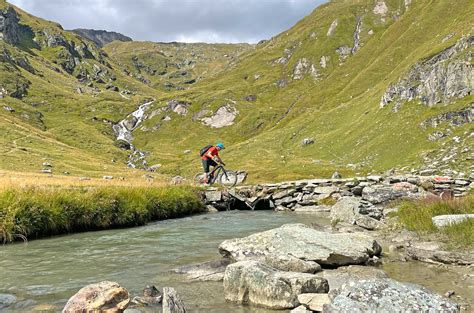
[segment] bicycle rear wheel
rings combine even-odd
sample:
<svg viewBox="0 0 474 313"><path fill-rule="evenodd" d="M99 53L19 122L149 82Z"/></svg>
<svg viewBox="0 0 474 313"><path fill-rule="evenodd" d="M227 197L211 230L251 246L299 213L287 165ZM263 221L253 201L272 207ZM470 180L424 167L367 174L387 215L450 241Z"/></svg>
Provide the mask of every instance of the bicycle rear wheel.
<svg viewBox="0 0 474 313"><path fill-rule="evenodd" d="M205 174L203 173L199 173L195 175L194 179L194 183L197 185L201 185L205 184Z"/></svg>
<svg viewBox="0 0 474 313"><path fill-rule="evenodd" d="M228 171L226 170L221 173L219 178L219 182L222 186L231 187L235 186L237 184L238 176L237 178L237 173L234 171Z"/></svg>

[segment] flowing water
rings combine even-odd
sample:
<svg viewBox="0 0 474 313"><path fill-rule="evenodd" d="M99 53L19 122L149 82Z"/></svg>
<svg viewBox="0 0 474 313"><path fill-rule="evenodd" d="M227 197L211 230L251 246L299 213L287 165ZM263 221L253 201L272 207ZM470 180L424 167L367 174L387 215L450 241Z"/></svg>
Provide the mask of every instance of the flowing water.
<svg viewBox="0 0 474 313"><path fill-rule="evenodd" d="M222 282L186 282L183 276L169 272L177 266L204 262L220 258L217 247L223 240L249 235L253 233L274 228L287 223L309 223L328 224L328 219L323 216L289 213L278 213L266 211L233 211L213 214L198 215L190 217L153 223L143 227L76 234L3 246L0 250L0 294L10 294L17 298L16 302L7 308L3 308L2 312L60 311L69 297L85 285L105 280L116 281L129 290L132 295L140 295L145 284L153 284L159 288L167 286L174 287L182 297L191 312L271 312L267 310L230 304L224 301ZM387 267L389 274L396 279L425 283L432 287L449 276L439 276L439 270L420 263L414 263L410 268L398 263L390 263ZM441 292L446 288L454 289L443 285L434 290Z"/></svg>
<svg viewBox="0 0 474 313"><path fill-rule="evenodd" d="M131 153L129 156L128 166L132 168L143 167L146 169L148 166L146 159L146 154L142 151L136 148L132 143L133 137L132 132L142 124L146 117L145 113L149 106L150 106L156 101L153 100L140 105L138 109L130 114L123 120L113 126L113 129L117 137L116 140L123 140L130 144Z"/></svg>

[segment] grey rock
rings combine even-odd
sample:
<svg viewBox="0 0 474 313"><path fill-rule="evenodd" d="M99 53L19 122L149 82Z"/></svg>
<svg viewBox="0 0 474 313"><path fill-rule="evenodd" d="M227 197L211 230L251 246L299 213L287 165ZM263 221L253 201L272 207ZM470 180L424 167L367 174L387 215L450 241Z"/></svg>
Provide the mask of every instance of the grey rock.
<svg viewBox="0 0 474 313"><path fill-rule="evenodd" d="M469 53L463 53L469 50L474 43L474 36L462 38L454 45L437 54L426 60L414 65L404 77L400 78L398 82L389 86L382 98L379 107L383 107L391 103L395 103L397 107L403 102L410 101L416 99L420 101L425 105L430 107L438 103L442 103L447 104L454 100L462 98L472 93L474 87L472 77L474 71L474 67L469 65L468 57Z"/></svg>
<svg viewBox="0 0 474 313"><path fill-rule="evenodd" d="M298 296L298 301L303 305L308 308L312 311L316 311L319 312L323 311L323 306L330 303L329 295L325 293L310 293L306 294L302 294Z"/></svg>
<svg viewBox="0 0 474 313"><path fill-rule="evenodd" d="M163 313L184 313L188 312L183 302L177 293L175 289L167 287L166 287L164 288L163 289Z"/></svg>
<svg viewBox="0 0 474 313"><path fill-rule="evenodd" d="M407 191L394 188L390 186L381 186L375 185L377 186L368 186L363 189L362 194L362 199L369 201L373 204L377 204L386 202L404 197L408 197L410 195Z"/></svg>
<svg viewBox="0 0 474 313"><path fill-rule="evenodd" d="M352 281L358 282L356 281L378 278L388 278L388 276L383 270L373 267L369 266L353 265L349 265L351 266L346 266L335 269L326 269L323 271L316 274L318 276L326 279L329 284L330 290L333 290L339 288L343 285Z"/></svg>
<svg viewBox="0 0 474 313"><path fill-rule="evenodd" d="M177 268L173 269L173 272L186 275L186 279L192 281L222 281L224 277L224 273L227 266L233 262L229 259L224 258L219 260L206 262L199 264L182 266Z"/></svg>
<svg viewBox="0 0 474 313"><path fill-rule="evenodd" d="M151 166L147 169L150 170L148 171L155 172L161 168L163 166L160 164L156 164Z"/></svg>
<svg viewBox="0 0 474 313"><path fill-rule="evenodd" d="M373 10L373 13L377 15L384 16L388 13L388 8L385 2L381 0L378 0Z"/></svg>
<svg viewBox="0 0 474 313"><path fill-rule="evenodd" d="M302 145L304 146L314 144L314 139L312 138L306 138L302 140Z"/></svg>
<svg viewBox="0 0 474 313"><path fill-rule="evenodd" d="M330 293L331 303L324 306L323 312L390 312L394 310L401 312L460 312L459 305L446 299L439 295L419 285L402 283L389 279L375 279L373 280L363 280L349 283Z"/></svg>
<svg viewBox="0 0 474 313"><path fill-rule="evenodd" d="M217 110L215 114L210 117L206 117L201 119L204 124L213 128L220 128L228 126L233 125L236 118L239 112L234 106L226 105L221 107Z"/></svg>
<svg viewBox="0 0 474 313"><path fill-rule="evenodd" d="M435 226L439 228L440 228L457 224L461 223L470 219L474 219L474 214L453 214L449 215L440 215L432 217L432 221Z"/></svg>
<svg viewBox="0 0 474 313"><path fill-rule="evenodd" d="M313 213L330 212L331 210L331 206L323 205L313 205L303 206L298 204L294 207L293 211L295 212L306 213Z"/></svg>
<svg viewBox="0 0 474 313"><path fill-rule="evenodd" d="M6 294L0 294L0 310L8 307L13 304L17 301L17 299L14 295Z"/></svg>
<svg viewBox="0 0 474 313"><path fill-rule="evenodd" d="M342 179L342 175L338 172L335 172L333 173L331 178L334 179Z"/></svg>
<svg viewBox="0 0 474 313"><path fill-rule="evenodd" d="M19 19L18 15L14 9L10 5L6 10L0 11L0 40L2 40L9 44L14 45L20 42L20 34Z"/></svg>
<svg viewBox="0 0 474 313"><path fill-rule="evenodd" d="M474 256L472 253L466 252L444 251L440 249L439 245L435 245L423 243L417 243L411 245L405 249L407 259L417 260L423 262L437 264L448 264L465 265L469 265L474 264Z"/></svg>
<svg viewBox="0 0 474 313"><path fill-rule="evenodd" d="M471 104L470 106L461 110L457 111L452 111L440 114L436 116L430 118L420 123L420 127L426 129L429 127L435 128L439 127L442 123L446 123L454 127L462 126L463 125L474 122L474 105ZM440 135L434 135L438 133L444 134L441 138L447 136L447 135L441 132L436 132L436 133L432 135L439 139Z"/></svg>
<svg viewBox="0 0 474 313"><path fill-rule="evenodd" d="M330 26L327 33L327 37L328 37L332 36L334 32L338 25L338 21L337 19L333 21Z"/></svg>
<svg viewBox="0 0 474 313"><path fill-rule="evenodd" d="M225 272L224 281L224 290L226 300L233 302L245 304L252 304L274 309L289 309L294 308L299 305L297 295L304 293L326 293L330 290L327 281L314 275L305 273L285 272L280 272L270 267L255 261L241 261L228 266Z"/></svg>
<svg viewBox="0 0 474 313"><path fill-rule="evenodd" d="M41 170L41 173L48 174L52 174L52 170L49 168L45 168Z"/></svg>
<svg viewBox="0 0 474 313"><path fill-rule="evenodd" d="M297 307L296 308L291 310L290 313L311 313L312 311L308 309L303 305L301 305Z"/></svg>
<svg viewBox="0 0 474 313"><path fill-rule="evenodd" d="M169 101L166 109L169 110L170 110L178 114L178 115L186 116L189 110L189 106L191 105L191 103L174 99L170 101Z"/></svg>
<svg viewBox="0 0 474 313"><path fill-rule="evenodd" d="M308 59L304 58L298 60L293 71L293 77L292 75L293 80L300 80L304 78L304 75L310 72L312 65L309 61Z"/></svg>
<svg viewBox="0 0 474 313"><path fill-rule="evenodd" d="M274 254L270 254L265 256L262 262L269 266L281 271L291 272L308 273L312 274L321 271L321 266L317 263L313 261L308 261L297 258L291 255Z"/></svg>
<svg viewBox="0 0 474 313"><path fill-rule="evenodd" d="M290 255L297 258L307 261L313 261L321 265L339 266L353 264L364 264L370 257L381 254L381 246L371 237L361 233L348 234L344 233L329 233L316 230L302 224L288 224L271 230L254 234L248 237L229 240L225 241L219 245L219 251L223 256L231 258L238 261L253 258L263 257L270 254Z"/></svg>
<svg viewBox="0 0 474 313"><path fill-rule="evenodd" d="M206 203L215 202L221 201L223 196L221 191L216 190L214 191L210 190L212 191L206 191L205 195Z"/></svg>
<svg viewBox="0 0 474 313"><path fill-rule="evenodd" d="M126 36L119 33L102 30L84 29L75 29L71 31L77 34L94 42L97 46L101 48L111 42L116 41L120 41L125 42L132 41L132 39Z"/></svg>

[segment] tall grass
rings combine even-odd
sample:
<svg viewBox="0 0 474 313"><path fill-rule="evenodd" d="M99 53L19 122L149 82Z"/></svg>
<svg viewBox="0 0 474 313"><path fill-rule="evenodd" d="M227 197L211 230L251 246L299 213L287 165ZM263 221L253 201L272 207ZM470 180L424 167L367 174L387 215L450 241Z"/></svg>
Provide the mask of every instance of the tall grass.
<svg viewBox="0 0 474 313"><path fill-rule="evenodd" d="M432 222L432 217L439 215L456 214L474 214L474 194L471 194L466 197L452 200L428 199L411 202L404 202L401 206L397 214L401 222L410 230L416 231L421 234L430 234L439 233L445 235L451 246L468 247L474 248L474 220L470 219L458 224L445 227L438 229Z"/></svg>
<svg viewBox="0 0 474 313"><path fill-rule="evenodd" d="M83 188L49 188L30 187L26 188L13 188L0 190L0 241L4 243L12 242L18 238L32 239L47 236L75 232L144 225L150 221L180 217L203 211L203 205L196 189L189 187L167 187L151 188L141 187L135 188L113 187Z"/></svg>

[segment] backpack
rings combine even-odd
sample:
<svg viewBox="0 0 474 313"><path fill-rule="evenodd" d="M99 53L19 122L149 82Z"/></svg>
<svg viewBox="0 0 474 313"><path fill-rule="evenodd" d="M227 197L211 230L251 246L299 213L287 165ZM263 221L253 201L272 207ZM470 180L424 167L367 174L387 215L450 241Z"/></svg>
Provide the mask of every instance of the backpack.
<svg viewBox="0 0 474 313"><path fill-rule="evenodd" d="M201 157L212 147L214 146L212 145L208 145L204 147L199 151L199 154Z"/></svg>

